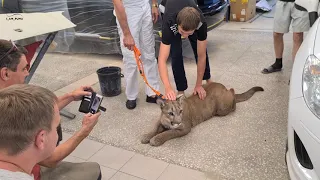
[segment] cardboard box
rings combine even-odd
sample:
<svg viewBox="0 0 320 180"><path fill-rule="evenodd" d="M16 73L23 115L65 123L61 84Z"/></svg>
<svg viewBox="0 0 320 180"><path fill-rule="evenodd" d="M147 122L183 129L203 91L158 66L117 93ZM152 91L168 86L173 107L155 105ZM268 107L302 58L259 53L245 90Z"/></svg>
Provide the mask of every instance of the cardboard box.
<svg viewBox="0 0 320 180"><path fill-rule="evenodd" d="M230 0L230 19L231 21L235 21L244 22L249 20L253 18L256 14L256 0Z"/></svg>

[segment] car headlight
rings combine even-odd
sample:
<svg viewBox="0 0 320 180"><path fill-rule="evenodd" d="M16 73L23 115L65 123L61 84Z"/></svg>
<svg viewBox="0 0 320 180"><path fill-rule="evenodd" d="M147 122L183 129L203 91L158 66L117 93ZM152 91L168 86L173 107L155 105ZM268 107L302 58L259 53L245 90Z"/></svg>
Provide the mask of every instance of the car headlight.
<svg viewBox="0 0 320 180"><path fill-rule="evenodd" d="M310 110L320 119L320 61L316 56L312 55L310 55L307 60L304 67L303 73L303 77L302 85L305 102L306 102Z"/></svg>

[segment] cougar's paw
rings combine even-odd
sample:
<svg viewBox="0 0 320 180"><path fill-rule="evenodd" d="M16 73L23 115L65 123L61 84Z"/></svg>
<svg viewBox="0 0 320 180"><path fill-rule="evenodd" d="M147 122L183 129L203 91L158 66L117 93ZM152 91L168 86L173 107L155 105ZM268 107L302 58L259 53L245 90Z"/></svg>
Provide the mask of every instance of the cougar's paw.
<svg viewBox="0 0 320 180"><path fill-rule="evenodd" d="M148 134L146 134L142 136L141 141L142 144L148 144L149 143L151 138L150 137Z"/></svg>
<svg viewBox="0 0 320 180"><path fill-rule="evenodd" d="M155 146L159 146L163 144L164 142L159 139L160 138L154 137L150 140L150 145Z"/></svg>

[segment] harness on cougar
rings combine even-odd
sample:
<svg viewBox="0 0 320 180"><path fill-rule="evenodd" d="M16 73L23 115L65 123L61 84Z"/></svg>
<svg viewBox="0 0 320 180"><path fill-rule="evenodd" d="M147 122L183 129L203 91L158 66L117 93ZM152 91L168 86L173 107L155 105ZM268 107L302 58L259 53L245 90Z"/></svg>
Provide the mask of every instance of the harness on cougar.
<svg viewBox="0 0 320 180"><path fill-rule="evenodd" d="M162 94L158 91L154 89L154 88L150 86L145 75L143 65L141 58L140 60L141 53L137 47L135 45L134 48L134 52L135 58L139 71L139 72L147 86L150 87L153 92L159 97L163 99L164 99Z"/></svg>

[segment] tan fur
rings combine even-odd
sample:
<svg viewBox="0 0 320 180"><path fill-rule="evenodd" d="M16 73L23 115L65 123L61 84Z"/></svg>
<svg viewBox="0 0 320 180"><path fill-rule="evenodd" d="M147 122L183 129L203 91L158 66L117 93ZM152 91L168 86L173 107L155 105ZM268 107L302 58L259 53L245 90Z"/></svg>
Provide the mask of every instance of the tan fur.
<svg viewBox="0 0 320 180"><path fill-rule="evenodd" d="M146 134L142 137L141 143L145 144L149 143L153 146L160 146L168 140L186 135L191 131L191 128L215 116L223 116L227 115L232 112L236 110L236 103L245 101L251 98L255 92L260 91L264 91L262 87L254 87L244 93L240 94L235 94L234 89L229 90L222 84L213 82L202 86L206 91L206 97L203 101L199 99L198 95L192 95L187 98L184 96L177 97L177 101L170 101L158 100L157 102L160 106L161 110L161 114L159 120L155 124L150 132Z"/></svg>

